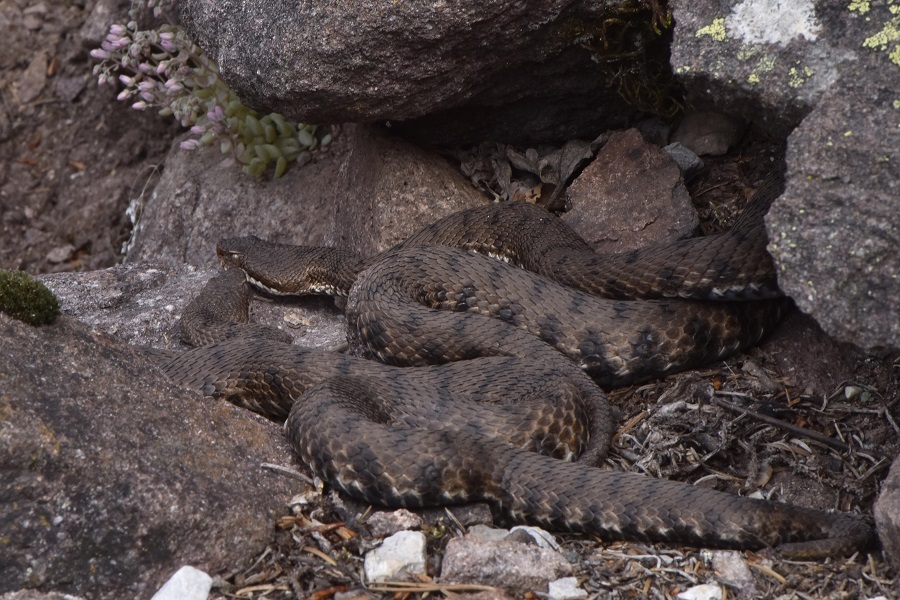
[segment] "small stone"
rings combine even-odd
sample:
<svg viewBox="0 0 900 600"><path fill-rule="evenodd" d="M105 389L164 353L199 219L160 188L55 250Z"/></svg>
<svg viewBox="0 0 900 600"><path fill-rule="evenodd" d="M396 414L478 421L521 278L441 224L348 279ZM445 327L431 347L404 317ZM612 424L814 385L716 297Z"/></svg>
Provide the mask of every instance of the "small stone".
<svg viewBox="0 0 900 600"><path fill-rule="evenodd" d="M377 511L369 517L367 523L373 536L380 537L389 536L401 531L421 528L423 522L422 518L408 510L402 508L394 511Z"/></svg>
<svg viewBox="0 0 900 600"><path fill-rule="evenodd" d="M686 116L671 137L670 142L679 142L699 156L709 155L716 156L725 154L742 139L745 129L745 125L742 120L718 113L712 112L696 112Z"/></svg>
<svg viewBox="0 0 900 600"><path fill-rule="evenodd" d="M385 539L381 546L367 553L364 562L366 581L378 581L407 579L412 575L425 574L426 556L426 538L421 532L401 531Z"/></svg>
<svg viewBox="0 0 900 600"><path fill-rule="evenodd" d="M882 485L881 491L874 507L874 515L879 539L882 543L884 553L895 569L900 569L900 456L894 461L887 477Z"/></svg>
<svg viewBox="0 0 900 600"><path fill-rule="evenodd" d="M510 537L514 538L516 533L520 532L528 537L528 541L535 544L540 547L551 551L561 552L561 547L552 534L538 527L530 526L515 526L510 531Z"/></svg>
<svg viewBox="0 0 900 600"><path fill-rule="evenodd" d="M699 223L699 218L683 181L680 170L674 160L659 147L646 143L636 129L613 133L593 162L586 167L566 191L567 211L560 217L600 253L621 253L655 243L671 242L692 235Z"/></svg>
<svg viewBox="0 0 900 600"><path fill-rule="evenodd" d="M374 598L374 596L362 588L356 588L342 592L339 592L334 595L334 600L370 600Z"/></svg>
<svg viewBox="0 0 900 600"><path fill-rule="evenodd" d="M509 530L479 524L469 528L468 535L473 539L488 542L501 540L507 538L510 532Z"/></svg>
<svg viewBox="0 0 900 600"><path fill-rule="evenodd" d="M547 600L577 600L588 597L588 593L579 587L577 578L573 577L566 577L550 582L548 588Z"/></svg>
<svg viewBox="0 0 900 600"><path fill-rule="evenodd" d="M193 567L187 565L180 568L153 596L151 600L207 600L211 588L212 579L208 574Z"/></svg>
<svg viewBox="0 0 900 600"><path fill-rule="evenodd" d="M451 539L446 546L442 566L440 581L450 583L475 583L500 587L517 597L529 592L545 592L550 582L572 574L571 566L559 553L530 544L525 544L508 539L486 541L468 534L462 537Z"/></svg>
<svg viewBox="0 0 900 600"><path fill-rule="evenodd" d="M685 180L689 180L700 172L705 166L703 160L699 156L679 142L675 142L668 145L663 148L676 163L681 171Z"/></svg>
<svg viewBox="0 0 900 600"><path fill-rule="evenodd" d="M45 85L48 61L48 55L46 51L38 51L33 56L27 68L22 73L15 86L18 99L21 104L27 104L33 101L39 97Z"/></svg>
<svg viewBox="0 0 900 600"><path fill-rule="evenodd" d="M737 587L741 588L753 584L754 579L743 553L734 551L717 551L713 553L712 561L712 565L720 578Z"/></svg>
<svg viewBox="0 0 900 600"><path fill-rule="evenodd" d="M70 260L75 252L75 247L70 244L65 244L65 245L54 248L46 256L47 261L53 264L58 264Z"/></svg>
<svg viewBox="0 0 900 600"><path fill-rule="evenodd" d="M676 596L679 600L722 600L723 596L721 586L710 584L701 584L687 589Z"/></svg>

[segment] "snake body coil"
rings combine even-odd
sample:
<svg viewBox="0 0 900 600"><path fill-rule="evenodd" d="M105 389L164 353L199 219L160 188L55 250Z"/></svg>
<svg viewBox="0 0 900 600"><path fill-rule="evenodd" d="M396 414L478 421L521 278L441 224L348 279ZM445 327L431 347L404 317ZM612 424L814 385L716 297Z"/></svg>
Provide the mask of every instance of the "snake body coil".
<svg viewBox="0 0 900 600"><path fill-rule="evenodd" d="M777 321L790 302L778 296L762 230L752 219L722 236L680 242L607 259L598 256L559 220L535 206L510 202L461 212L435 223L388 252L368 261L339 250L300 248L241 238L221 242L218 251L224 262L242 269L251 283L278 294L326 293L347 295L348 339L356 354L377 358L382 364L356 357L301 349L269 339L231 339L227 322L220 342L173 358L163 367L173 379L269 416L287 419L288 435L297 454L331 485L361 500L391 506L422 506L480 500L490 502L500 518L536 523L557 530L593 532L605 538L678 542L718 547L751 548L775 546L788 555L813 557L846 552L872 542L870 527L851 517L744 498L684 484L595 468L605 453L615 420L596 381L606 386L633 383L716 360L756 343ZM226 274L211 282L195 302L210 307L245 284Z"/></svg>

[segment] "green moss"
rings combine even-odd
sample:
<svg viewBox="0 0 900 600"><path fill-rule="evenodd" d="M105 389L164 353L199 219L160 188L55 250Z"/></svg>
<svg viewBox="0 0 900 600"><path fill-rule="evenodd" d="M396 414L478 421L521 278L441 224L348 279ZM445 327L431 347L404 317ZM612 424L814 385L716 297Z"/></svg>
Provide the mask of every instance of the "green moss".
<svg viewBox="0 0 900 600"><path fill-rule="evenodd" d="M33 325L49 324L53 322L59 314L59 305L57 299L47 287L22 271L13 271L0 269L0 311L7 313L12 317Z"/></svg>
<svg viewBox="0 0 900 600"><path fill-rule="evenodd" d="M645 112L650 112L668 119L682 110L682 91L672 74L668 54L668 41L673 23L671 11L665 0L626 0L606 8L602 15L589 19L574 17L561 26L561 35L590 53L591 59L601 67L602 75L626 102Z"/></svg>

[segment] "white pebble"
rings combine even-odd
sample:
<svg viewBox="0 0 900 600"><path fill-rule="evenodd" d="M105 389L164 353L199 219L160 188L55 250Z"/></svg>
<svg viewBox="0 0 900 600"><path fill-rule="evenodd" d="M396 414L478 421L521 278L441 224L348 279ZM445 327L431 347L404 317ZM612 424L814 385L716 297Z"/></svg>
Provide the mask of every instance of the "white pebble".
<svg viewBox="0 0 900 600"><path fill-rule="evenodd" d="M555 580L549 583L548 588L548 600L579 600L588 597L588 593L584 590L578 587L578 580L574 577L566 577Z"/></svg>
<svg viewBox="0 0 900 600"><path fill-rule="evenodd" d="M426 548L426 538L421 532L413 531L401 531L383 540L382 545L366 554L364 565L365 574L368 581L382 581L406 578L410 575L425 574Z"/></svg>
<svg viewBox="0 0 900 600"><path fill-rule="evenodd" d="M676 596L679 600L722 600L723 596L721 586L710 584L701 584L687 589Z"/></svg>
<svg viewBox="0 0 900 600"><path fill-rule="evenodd" d="M183 566L154 594L151 600L207 600L211 589L212 579L208 574L191 566Z"/></svg>

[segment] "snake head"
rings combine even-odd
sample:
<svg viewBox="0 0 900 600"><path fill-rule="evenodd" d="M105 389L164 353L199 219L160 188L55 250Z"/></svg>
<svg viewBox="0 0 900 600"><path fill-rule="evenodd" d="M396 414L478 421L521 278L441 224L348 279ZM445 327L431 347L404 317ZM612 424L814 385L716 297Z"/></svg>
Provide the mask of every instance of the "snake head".
<svg viewBox="0 0 900 600"><path fill-rule="evenodd" d="M216 247L216 253L219 260L222 265L227 268L243 268L246 262L247 255L252 252L253 247L265 244L260 238L252 235L241 237L224 239L219 241Z"/></svg>

